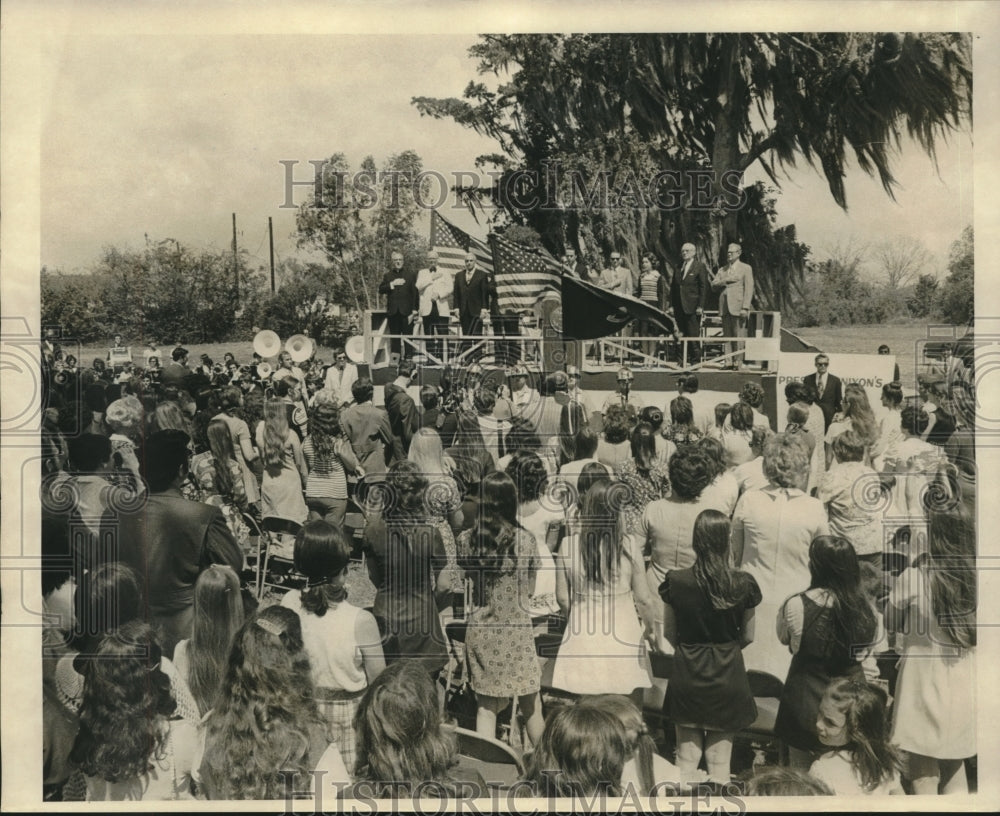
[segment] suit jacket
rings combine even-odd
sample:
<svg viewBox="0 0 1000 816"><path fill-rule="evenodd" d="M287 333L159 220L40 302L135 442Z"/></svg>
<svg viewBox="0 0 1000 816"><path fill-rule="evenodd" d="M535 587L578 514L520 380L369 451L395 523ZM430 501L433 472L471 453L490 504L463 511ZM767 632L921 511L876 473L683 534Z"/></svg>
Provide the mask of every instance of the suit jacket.
<svg viewBox="0 0 1000 816"><path fill-rule="evenodd" d="M350 405L341 414L341 427L349 441L356 456L365 472L365 482L384 482L388 461L405 458L400 441L394 437L387 412L369 403L359 405Z"/></svg>
<svg viewBox="0 0 1000 816"><path fill-rule="evenodd" d="M813 373L804 377L803 382L817 394L816 403L823 412L826 429L828 429L834 415L839 409L842 398L842 383L839 378L831 374L827 374L825 389L823 394L818 394L817 381L817 374Z"/></svg>
<svg viewBox="0 0 1000 816"><path fill-rule="evenodd" d="M493 295L487 274L482 270L477 268L474 272L470 282L466 283L466 271L462 270L456 273L454 280L453 296L454 300L454 308L458 309L460 317L478 317L482 309L489 310L492 304Z"/></svg>
<svg viewBox="0 0 1000 816"><path fill-rule="evenodd" d="M682 277L684 265L683 260L673 279L671 289L671 304L676 313L693 314L699 308L704 309L709 291L708 270L702 262L696 258L692 262L686 276Z"/></svg>
<svg viewBox="0 0 1000 816"><path fill-rule="evenodd" d="M750 310L754 289L754 281L751 267L739 260L720 269L712 283L714 289L722 288L719 310L721 314L737 316L744 309Z"/></svg>
<svg viewBox="0 0 1000 816"><path fill-rule="evenodd" d="M398 314L409 315L413 312L418 310L419 302L419 297L416 285L416 276L413 272L390 270L385 273L379 287L379 293L387 295L386 312L390 315ZM391 286L391 281L401 277L405 283L395 287Z"/></svg>
<svg viewBox="0 0 1000 816"><path fill-rule="evenodd" d="M393 435L401 442L404 452L408 452L413 436L420 426L420 415L412 398L405 389L393 383L389 383L384 388L385 405Z"/></svg>
<svg viewBox="0 0 1000 816"><path fill-rule="evenodd" d="M454 291L453 275L439 266L435 273L441 273L442 277L435 283L434 274L429 268L422 269L417 273L416 284L419 294L419 307L420 315L424 317L429 316L433 305L436 301L439 316L445 317L450 311L449 298Z"/></svg>
<svg viewBox="0 0 1000 816"><path fill-rule="evenodd" d="M150 494L144 506L133 512L124 512L119 515L118 544L122 560L137 570L147 589L149 606L153 616L173 614L193 606L195 583L200 573L212 563L229 565L240 575L243 563L243 553L230 532L221 510L217 507L183 498L178 491Z"/></svg>

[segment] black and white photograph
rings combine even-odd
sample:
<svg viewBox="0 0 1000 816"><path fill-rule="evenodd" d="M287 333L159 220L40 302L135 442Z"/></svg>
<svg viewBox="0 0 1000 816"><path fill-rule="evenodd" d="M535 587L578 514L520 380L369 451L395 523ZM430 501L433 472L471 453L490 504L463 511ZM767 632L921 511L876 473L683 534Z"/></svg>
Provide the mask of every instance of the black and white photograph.
<svg viewBox="0 0 1000 816"><path fill-rule="evenodd" d="M996 279L1000 12L997 2L918 3L404 4L11 2L0 13L0 390L2 809L26 812L265 810L269 812L543 812L994 811L1000 791L992 666L996 656L995 501L1000 315Z"/></svg>

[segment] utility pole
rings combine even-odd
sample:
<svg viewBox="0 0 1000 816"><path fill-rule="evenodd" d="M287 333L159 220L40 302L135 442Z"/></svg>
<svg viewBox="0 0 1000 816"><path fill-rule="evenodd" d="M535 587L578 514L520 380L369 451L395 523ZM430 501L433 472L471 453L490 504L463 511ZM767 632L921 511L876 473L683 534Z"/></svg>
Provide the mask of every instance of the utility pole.
<svg viewBox="0 0 1000 816"><path fill-rule="evenodd" d="M274 254L273 227L272 217L268 217L269 238L270 254L270 277L272 294L276 292L275 279Z"/></svg>
<svg viewBox="0 0 1000 816"><path fill-rule="evenodd" d="M236 214L233 212L232 217L233 235L232 242L234 261L234 277L235 293L238 298L239 295L239 278L238 263L237 244L236 221Z"/></svg>

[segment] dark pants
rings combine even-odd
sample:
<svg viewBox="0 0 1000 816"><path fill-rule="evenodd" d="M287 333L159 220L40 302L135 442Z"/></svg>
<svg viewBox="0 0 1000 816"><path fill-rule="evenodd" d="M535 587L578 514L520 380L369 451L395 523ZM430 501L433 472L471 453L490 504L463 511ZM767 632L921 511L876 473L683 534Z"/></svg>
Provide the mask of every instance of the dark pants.
<svg viewBox="0 0 1000 816"><path fill-rule="evenodd" d="M498 340L495 344L495 359L499 365L511 365L519 361L521 357L519 345L517 340ZM505 337L512 337L516 338L520 336L520 322L517 314L506 314L501 316L497 316L492 319L495 335Z"/></svg>
<svg viewBox="0 0 1000 816"><path fill-rule="evenodd" d="M675 317L677 324L677 329L681 337L700 337L701 318L699 315L675 310ZM697 363L701 361L702 355L701 343L688 343L688 362L693 363Z"/></svg>
<svg viewBox="0 0 1000 816"><path fill-rule="evenodd" d="M485 327L478 314L473 316L464 314L459 317L463 336L478 335L484 334ZM460 344L459 349L459 353L464 352L472 347L474 341L468 340L463 340ZM482 351L480 350L469 356L469 360L477 359L482 355Z"/></svg>
<svg viewBox="0 0 1000 816"><path fill-rule="evenodd" d="M423 325L423 332L426 335L437 336L444 336L448 334L449 317L447 314L443 316L439 314L436 302L432 304L431 314L422 317ZM436 340L426 342L429 353L437 357L441 357L442 341Z"/></svg>
<svg viewBox="0 0 1000 816"><path fill-rule="evenodd" d="M407 335L411 334L411 325L409 321L409 315L401 313L388 314L388 327L390 335ZM391 352L407 356L403 351L402 341L398 337L393 337L391 341Z"/></svg>

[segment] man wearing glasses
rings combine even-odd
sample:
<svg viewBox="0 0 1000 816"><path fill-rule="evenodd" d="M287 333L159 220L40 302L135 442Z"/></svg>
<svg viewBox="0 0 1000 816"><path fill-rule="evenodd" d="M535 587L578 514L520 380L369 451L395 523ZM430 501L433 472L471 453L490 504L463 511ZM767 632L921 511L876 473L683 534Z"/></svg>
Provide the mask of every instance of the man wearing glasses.
<svg viewBox="0 0 1000 816"><path fill-rule="evenodd" d="M576 402L583 408L584 414L589 422L591 414L591 408L586 398L584 393L580 387L581 375L577 366L573 365L566 365L566 373L568 380L567 394L570 401Z"/></svg>
<svg viewBox="0 0 1000 816"><path fill-rule="evenodd" d="M829 359L826 355L821 353L815 357L816 373L805 377L804 382L807 387L813 390L815 403L822 409L826 431L829 427L834 415L839 409L842 398L842 383L839 378L829 373Z"/></svg>
<svg viewBox="0 0 1000 816"><path fill-rule="evenodd" d="M739 244L733 243L728 246L727 254L728 264L721 267L711 281L712 290L721 291L719 298L719 310L725 337L745 337L747 333L747 325L754 288L752 267L740 261L741 248ZM731 352L739 351L742 344L726 342L727 350ZM733 357L729 366L734 369L739 369L739 360Z"/></svg>
<svg viewBox="0 0 1000 816"><path fill-rule="evenodd" d="M351 387L358 378L358 371L356 366L348 361L344 348L336 348L334 352L334 364L327 369L324 386L327 391L333 394L337 405L341 407L350 403L353 399Z"/></svg>

